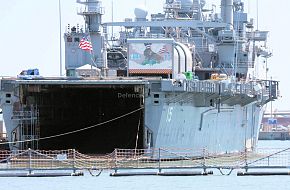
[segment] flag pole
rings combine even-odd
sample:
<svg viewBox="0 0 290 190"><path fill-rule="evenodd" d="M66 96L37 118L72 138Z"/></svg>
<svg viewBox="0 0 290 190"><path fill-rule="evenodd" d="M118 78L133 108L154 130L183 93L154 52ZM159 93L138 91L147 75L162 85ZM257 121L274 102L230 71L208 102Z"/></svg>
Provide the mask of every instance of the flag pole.
<svg viewBox="0 0 290 190"><path fill-rule="evenodd" d="M83 49L81 50L89 51L90 55L91 61L90 60L91 69L93 69L93 64L97 69L98 67L95 61L95 57L92 44L90 34L89 32L86 32L81 41L80 40L79 48Z"/></svg>
<svg viewBox="0 0 290 190"><path fill-rule="evenodd" d="M91 59L91 69L93 69L92 67L92 63L97 69L99 69L95 61L95 56L93 50L90 51ZM100 74L99 72L100 76L102 76L101 71Z"/></svg>
<svg viewBox="0 0 290 190"><path fill-rule="evenodd" d="M94 66L97 67L96 63L94 59L95 57L93 49L93 47L90 34L88 31L88 36L89 38L88 39L91 44L92 48L90 51L91 59L92 63L91 61L92 65L91 63L91 68L93 63Z"/></svg>
<svg viewBox="0 0 290 190"><path fill-rule="evenodd" d="M114 4L113 0L112 0L111 4L112 2L112 19L111 17L112 20L112 24L114 21ZM114 33L114 28L113 25L111 29L112 29L111 33L112 31L111 37L112 43L113 45L113 41L114 35L113 37Z"/></svg>
<svg viewBox="0 0 290 190"><path fill-rule="evenodd" d="M60 40L59 44L60 42L59 46L60 44L60 76L62 76L62 20L61 16L62 18L61 9L61 0L59 0L59 39L60 37L59 41Z"/></svg>

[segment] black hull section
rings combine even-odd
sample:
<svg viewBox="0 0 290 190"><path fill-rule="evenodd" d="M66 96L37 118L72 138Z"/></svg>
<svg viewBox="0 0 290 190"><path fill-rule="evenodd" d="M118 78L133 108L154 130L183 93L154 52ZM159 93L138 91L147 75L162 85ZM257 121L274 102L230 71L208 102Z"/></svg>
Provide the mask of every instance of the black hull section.
<svg viewBox="0 0 290 190"><path fill-rule="evenodd" d="M41 140L38 143L38 148L44 150L75 149L83 153L102 154L111 152L116 148L134 149L136 145L137 133L138 137L137 148L143 148L143 139L144 111L141 110L122 118L97 126L99 124L113 119L138 109L143 105L143 94L136 91L136 85L45 85L29 85L21 89L28 90L24 93L23 104L36 106L39 111L39 125L38 130L40 134L40 138L50 137L86 128L92 126L96 126L90 129L62 136Z"/></svg>

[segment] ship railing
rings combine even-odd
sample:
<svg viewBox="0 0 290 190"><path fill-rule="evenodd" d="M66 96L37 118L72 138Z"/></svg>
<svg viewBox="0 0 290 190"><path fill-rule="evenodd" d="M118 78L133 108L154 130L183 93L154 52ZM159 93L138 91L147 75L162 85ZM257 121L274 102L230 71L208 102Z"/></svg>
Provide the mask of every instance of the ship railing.
<svg viewBox="0 0 290 190"><path fill-rule="evenodd" d="M105 13L105 8L103 7L97 7L94 9L89 9L91 10L85 9L80 8L78 12L78 14L82 14L80 15L85 14L100 14L104 15Z"/></svg>
<svg viewBox="0 0 290 190"><path fill-rule="evenodd" d="M13 111L13 115L11 119L14 120L28 120L37 119L37 115L36 117L35 112L29 111Z"/></svg>
<svg viewBox="0 0 290 190"><path fill-rule="evenodd" d="M262 101L265 102L271 101L277 99L279 96L278 82L277 81L265 80L253 80L255 81L244 82L240 82L231 84L231 91L235 94L245 94L249 96L262 96Z"/></svg>
<svg viewBox="0 0 290 190"><path fill-rule="evenodd" d="M169 4L168 3L164 4L164 7L162 7L166 10L167 9L181 9L181 1L179 0L174 1L173 3Z"/></svg>
<svg viewBox="0 0 290 190"><path fill-rule="evenodd" d="M282 148L274 148L276 149L271 148L271 149L264 148L262 149L258 149L253 153L248 153L247 156L249 157L245 157L246 166L250 168L261 168L265 167L280 168L285 168L290 166L290 148L280 149Z"/></svg>
<svg viewBox="0 0 290 190"><path fill-rule="evenodd" d="M277 99L278 99L280 91L279 93L279 82L277 81L268 80L264 80L260 82L262 85L263 86L262 90L262 94L265 99L265 101L271 101Z"/></svg>
<svg viewBox="0 0 290 190"><path fill-rule="evenodd" d="M253 84L251 83L231 83L229 88L230 88L230 92L234 94L245 94L251 96L255 95L254 94L253 88Z"/></svg>
<svg viewBox="0 0 290 190"><path fill-rule="evenodd" d="M223 153L219 152L219 153L212 152L205 148L200 150L186 149L176 149L170 148L168 149L161 148L157 149L147 149L141 150L129 149L115 149L115 167L115 171L123 169L158 169L159 173L163 169L176 169L180 168L203 169L205 170L209 168L224 169L243 169L247 170L257 168L272 169L283 168L287 169L290 165L290 148L286 149L258 149L255 151L246 150L241 152Z"/></svg>
<svg viewBox="0 0 290 190"><path fill-rule="evenodd" d="M276 99L279 97L278 81L257 80L251 81L245 82L247 81L229 82L228 80L220 81L206 80L208 81L201 81L185 80L184 84L178 87L178 83L173 83L171 89L169 85L163 85L162 90L191 92L200 93L215 94L221 96L236 96L245 95L250 98L257 98L263 104Z"/></svg>
<svg viewBox="0 0 290 190"><path fill-rule="evenodd" d="M238 62L238 63L237 67L240 68L254 68L255 62L253 61L247 61L243 62Z"/></svg>
<svg viewBox="0 0 290 190"><path fill-rule="evenodd" d="M270 32L266 31L256 31L252 32L247 32L246 35L248 39L258 41L266 41L268 36L268 33Z"/></svg>
<svg viewBox="0 0 290 190"><path fill-rule="evenodd" d="M162 38L161 39L165 38L165 35L163 34L152 34L154 33L139 34L137 35L132 32L125 32L127 33L122 33L121 39L122 37L122 39L135 38L149 38L158 39Z"/></svg>
<svg viewBox="0 0 290 190"><path fill-rule="evenodd" d="M27 170L31 173L33 171L39 171L50 170L54 171L57 170L72 170L74 171L82 169L108 169L113 167L113 161L112 163L113 154L103 155L97 155L91 156L82 154L77 151L73 149L65 150L35 150L30 149L26 150L14 150L10 151L4 150L0 151L0 171L17 170Z"/></svg>
<svg viewBox="0 0 290 190"><path fill-rule="evenodd" d="M65 150L34 150L30 149L26 150L11 150L13 151L4 150L0 151L0 171L24 170L29 172L50 170L54 171L59 170L73 170L73 171L86 169L91 170L113 169L114 171L125 169L158 169L160 171L164 169L177 169L181 168L198 169L203 169L205 170L209 168L223 169L250 169L259 168L271 169L284 168L286 169L290 167L290 148L284 149L259 149L252 151L246 149L240 152L229 152L213 151L206 148L194 149L162 148L150 148L146 149L115 149L111 154L103 155L85 155L73 149Z"/></svg>
<svg viewBox="0 0 290 190"><path fill-rule="evenodd" d="M165 35L163 34L158 34L148 33L146 34L139 34L136 36L137 35L131 36L129 37L134 38L132 37L136 38L150 38L154 39L165 38Z"/></svg>
<svg viewBox="0 0 290 190"><path fill-rule="evenodd" d="M115 169L123 169L128 168L126 169L132 168L136 169L149 168L182 167L188 161L190 162L192 156L199 154L196 152L190 152L190 150L186 150L178 149L175 150L171 149L154 149L149 149L115 149ZM199 166L202 166L202 163L198 160L194 163Z"/></svg>
<svg viewBox="0 0 290 190"><path fill-rule="evenodd" d="M224 154L222 155L214 152L210 153L207 149L196 149L198 150L189 149L163 148L157 149L145 149L139 150L130 149L132 150L124 149L117 149L115 157L115 170L122 169L153 169L155 168L160 170L163 169L193 168L202 168L216 166L228 166L235 167L244 164L244 155L241 153Z"/></svg>
<svg viewBox="0 0 290 190"><path fill-rule="evenodd" d="M81 15L86 14L103 14L101 15L105 14L105 8L101 6L101 4L97 2L95 3L94 4L94 5L89 2L85 0L77 0L77 4L78 3L89 5L89 7L87 7L83 8L83 7L78 9L77 13Z"/></svg>
<svg viewBox="0 0 290 190"><path fill-rule="evenodd" d="M187 90L187 91L191 92L206 93L216 93L221 95L225 95L244 94L253 95L253 88L252 84L240 83L231 83L227 81L192 81L188 80L187 82L186 80Z"/></svg>
<svg viewBox="0 0 290 190"><path fill-rule="evenodd" d="M217 83L205 81L191 81L190 80L186 81L186 83L187 89L185 89L189 92L191 92L204 93L202 92L209 93L217 93L218 85Z"/></svg>
<svg viewBox="0 0 290 190"><path fill-rule="evenodd" d="M73 168L73 165L71 160L73 160L72 152L71 150L63 151L36 151L29 149L27 150L21 150L5 151L1 151L0 162L3 163L1 169L5 169L3 168L16 170L27 169L31 170L36 169L45 169L68 168Z"/></svg>

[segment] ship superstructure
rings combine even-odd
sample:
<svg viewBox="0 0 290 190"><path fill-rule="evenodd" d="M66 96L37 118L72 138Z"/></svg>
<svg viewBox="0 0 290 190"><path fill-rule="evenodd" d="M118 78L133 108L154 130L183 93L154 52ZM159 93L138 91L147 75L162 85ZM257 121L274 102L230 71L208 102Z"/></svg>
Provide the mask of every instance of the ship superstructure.
<svg viewBox="0 0 290 190"><path fill-rule="evenodd" d="M164 13L152 14L149 20L147 9L135 8L135 19L126 18L124 22L102 23L103 9L99 0L77 0L85 6L78 14L85 17L85 28L70 26L64 36L66 48L66 64L67 78L6 78L1 80L1 105L9 139L11 149L37 148L42 149L63 149L72 148L89 153L109 153L115 148L147 149L156 148L206 149L211 152L219 154L255 149L265 104L279 97L278 82L266 79L266 59L272 55L266 45L268 31L255 31L253 21L249 20L244 10L244 3L240 0L221 0L221 13L215 13L215 7L206 10L206 0L165 0ZM121 30L118 38L109 38L108 31L111 26L120 26ZM92 50L83 49L79 46L83 39L92 46Z"/></svg>

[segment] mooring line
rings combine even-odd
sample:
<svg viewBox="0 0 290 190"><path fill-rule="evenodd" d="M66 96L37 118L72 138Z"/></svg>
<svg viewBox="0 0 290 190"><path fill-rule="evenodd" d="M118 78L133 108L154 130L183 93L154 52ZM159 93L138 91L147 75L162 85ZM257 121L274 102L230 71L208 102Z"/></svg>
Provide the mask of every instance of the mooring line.
<svg viewBox="0 0 290 190"><path fill-rule="evenodd" d="M100 173L94 174L93 174L92 170L94 169L88 169L89 172L91 176L95 177L99 177L103 171L103 169L101 169L98 171L97 169L95 170L99 172Z"/></svg>

